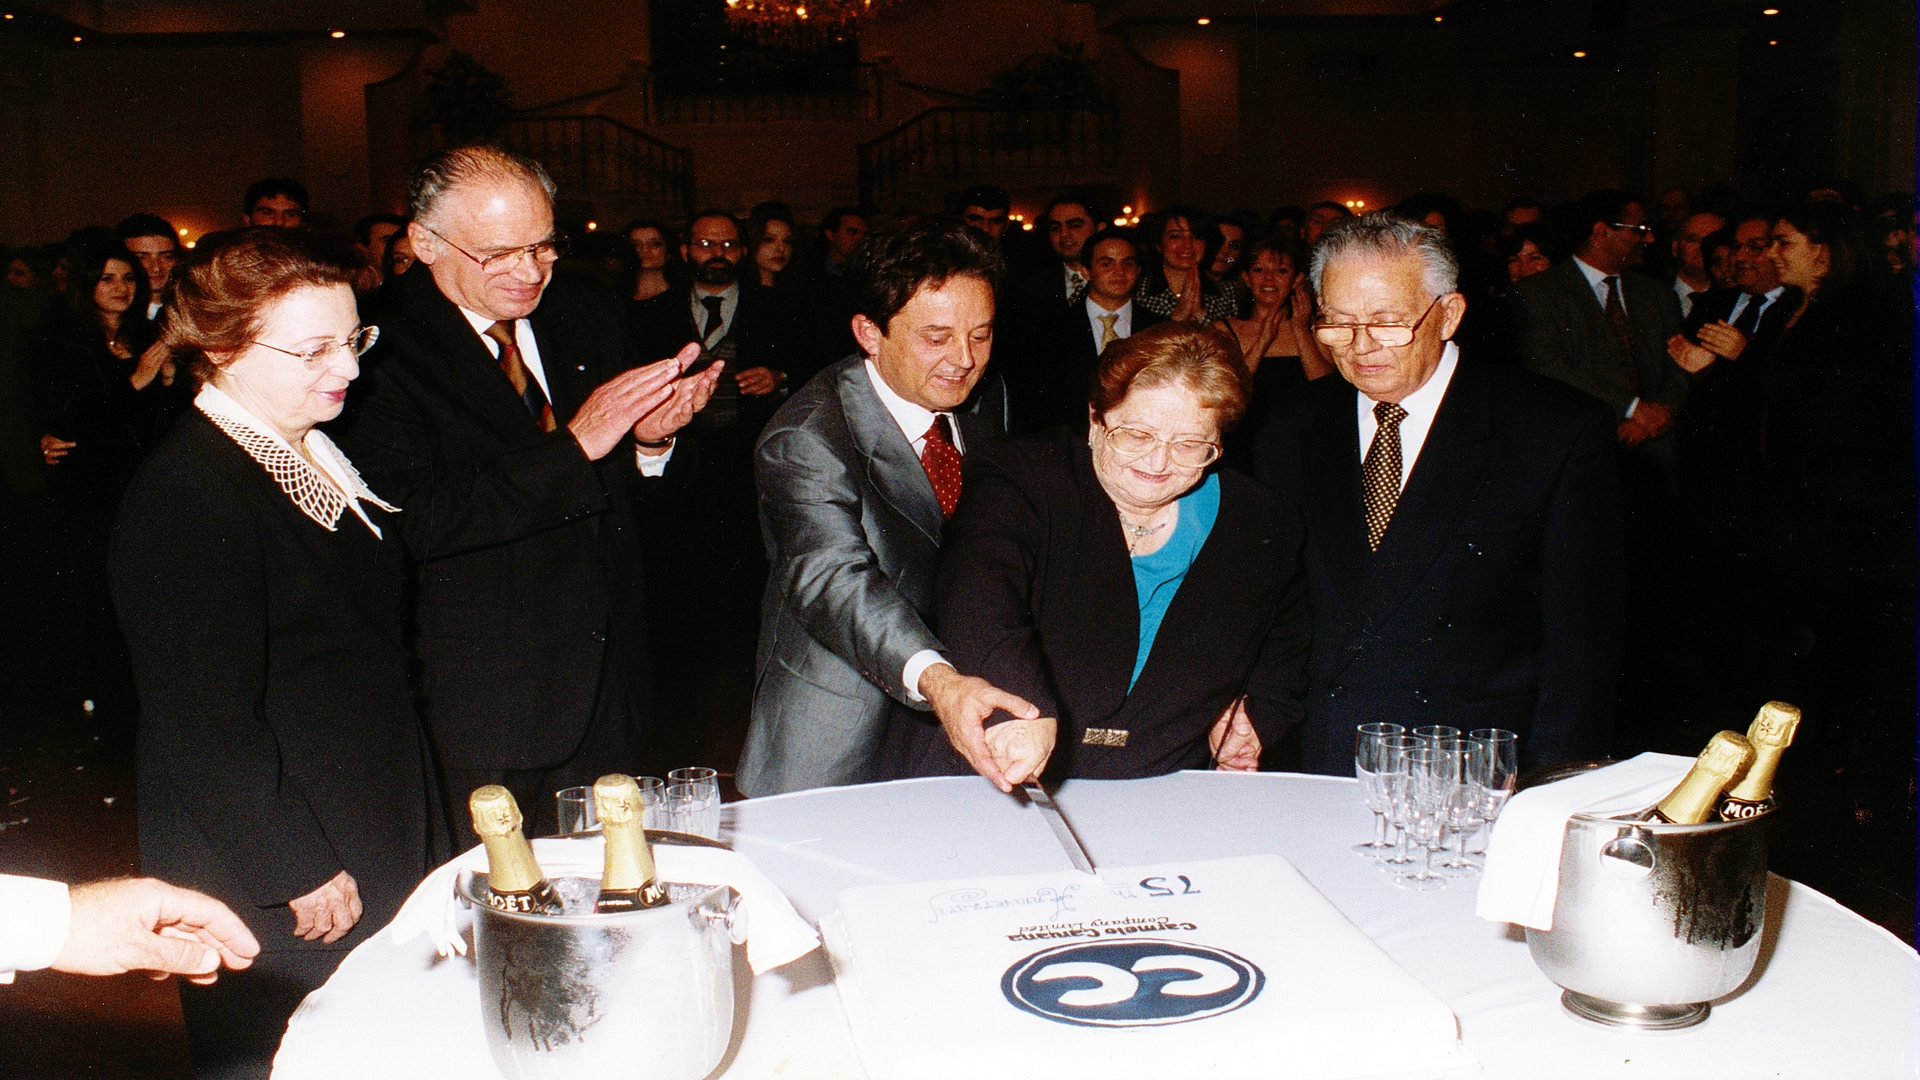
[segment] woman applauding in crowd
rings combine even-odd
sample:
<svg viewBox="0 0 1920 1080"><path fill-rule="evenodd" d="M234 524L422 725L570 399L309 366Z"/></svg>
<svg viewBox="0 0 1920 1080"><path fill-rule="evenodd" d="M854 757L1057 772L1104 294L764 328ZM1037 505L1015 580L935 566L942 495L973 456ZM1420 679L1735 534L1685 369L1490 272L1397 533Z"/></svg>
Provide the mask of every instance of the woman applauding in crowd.
<svg viewBox="0 0 1920 1080"><path fill-rule="evenodd" d="M402 559L390 511L316 425L337 416L374 331L358 324L350 272L303 231L260 228L205 237L178 272L164 342L201 388L193 404L133 480L116 525L112 555L114 595L131 650L142 708L138 761L141 858L144 870L217 897L239 912L264 949L251 968L182 995L190 1048L201 1076L266 1076L287 1019L307 993L322 985L350 948L388 922L426 871L450 854L424 735L413 710L401 626Z"/></svg>
<svg viewBox="0 0 1920 1080"><path fill-rule="evenodd" d="M1279 497L1240 473L1210 468L1221 456L1221 439L1244 412L1249 378L1236 348L1222 332L1168 322L1109 346L1096 369L1088 425L979 448L969 461L965 491L949 531L937 584L938 633L954 666L1035 703L1043 717L1057 718L1057 746L1045 771L1049 777L1138 778L1198 767L1253 770L1282 731L1301 716L1310 619L1300 564L1303 527ZM903 718L888 739L901 776L972 772L935 723ZM1052 720L1015 721L1001 713L996 719L1026 731L1038 757L1055 743ZM988 732L990 746L1011 742L995 725Z"/></svg>

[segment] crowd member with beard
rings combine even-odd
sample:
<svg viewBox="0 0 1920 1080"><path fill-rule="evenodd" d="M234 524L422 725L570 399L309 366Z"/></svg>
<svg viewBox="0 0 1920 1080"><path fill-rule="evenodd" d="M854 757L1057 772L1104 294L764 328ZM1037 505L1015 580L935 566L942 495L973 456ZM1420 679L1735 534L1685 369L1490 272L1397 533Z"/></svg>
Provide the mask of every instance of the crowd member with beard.
<svg viewBox="0 0 1920 1080"><path fill-rule="evenodd" d="M685 431L681 451L694 457L684 483L666 485L643 538L649 563L686 569L650 582L648 602L650 625L678 629L653 635L651 646L659 717L695 716L703 688L694 681L695 673L719 668L747 678L752 652L755 609L765 569L758 528L752 465L752 444L777 406L813 372L797 304L788 294L760 284L740 223L724 210L706 210L692 218L681 253L692 274L692 284L629 305L629 328L642 355L671 355L692 341L701 347L699 366L722 360L725 367L712 400ZM697 733L668 724L658 729L656 747L685 755L696 748L684 740Z"/></svg>

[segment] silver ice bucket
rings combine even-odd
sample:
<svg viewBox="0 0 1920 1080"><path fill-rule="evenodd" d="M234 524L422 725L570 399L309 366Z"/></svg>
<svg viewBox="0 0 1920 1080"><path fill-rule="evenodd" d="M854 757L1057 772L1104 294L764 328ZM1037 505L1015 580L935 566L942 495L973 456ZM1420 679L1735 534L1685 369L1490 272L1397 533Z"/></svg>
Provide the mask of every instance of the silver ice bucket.
<svg viewBox="0 0 1920 1080"><path fill-rule="evenodd" d="M1543 973L1564 989L1562 1004L1576 1016L1603 1024L1651 1030L1680 1029L1706 1020L1712 1001L1737 989L1750 976L1759 954L1765 920L1770 813L1741 821L1680 825L1575 814L1566 827L1552 931L1526 930L1530 954Z"/></svg>
<svg viewBox="0 0 1920 1080"><path fill-rule="evenodd" d="M733 1024L732 946L738 925L737 898L728 887L669 883L669 905L621 913L550 916L504 912L486 902L486 874L461 871L456 884L457 896L475 912L474 955L479 977L482 1019L495 1065L510 1080L629 1076L641 1080L700 1080L715 1070L728 1048Z"/></svg>

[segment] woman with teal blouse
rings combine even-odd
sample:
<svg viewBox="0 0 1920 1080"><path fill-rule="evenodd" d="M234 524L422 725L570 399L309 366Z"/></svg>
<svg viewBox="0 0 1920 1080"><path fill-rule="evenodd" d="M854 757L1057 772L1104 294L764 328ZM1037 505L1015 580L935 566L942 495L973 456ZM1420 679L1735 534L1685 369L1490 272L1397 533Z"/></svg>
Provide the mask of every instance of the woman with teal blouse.
<svg viewBox="0 0 1920 1080"><path fill-rule="evenodd" d="M1044 719L1024 722L1002 714L988 720L990 744L1030 746L1050 777L1135 778L1190 768L1257 769L1261 755L1301 715L1310 620L1300 561L1302 524L1281 497L1240 473L1218 467L1222 436L1244 413L1249 377L1232 340L1216 330L1169 322L1111 345L1095 371L1087 426L975 447L968 457L961 501L945 536L936 593L937 630L953 665L1035 703ZM971 773L936 723L904 716L889 733L884 774L898 776Z"/></svg>

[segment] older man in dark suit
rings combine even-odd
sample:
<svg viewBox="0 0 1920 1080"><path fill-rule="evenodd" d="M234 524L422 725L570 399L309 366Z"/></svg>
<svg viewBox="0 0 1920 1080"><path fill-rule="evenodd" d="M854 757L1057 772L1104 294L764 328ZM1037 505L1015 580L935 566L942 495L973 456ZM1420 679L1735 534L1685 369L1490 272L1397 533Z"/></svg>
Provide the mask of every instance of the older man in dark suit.
<svg viewBox="0 0 1920 1080"><path fill-rule="evenodd" d="M932 592L943 527L958 503L966 449L1004 429L1001 416L966 412L966 404L983 377L993 342L994 288L1003 269L999 251L963 226L928 224L868 237L849 268L859 309L850 326L863 351L826 368L777 412L758 443L756 464L762 526L771 568L763 602L751 723L736 778L740 789L752 797L870 779L891 709L932 709L969 763L1005 789L1041 764L1013 760L985 732L984 721L997 707L1023 719L1040 719L1033 705L952 668L932 630Z"/></svg>
<svg viewBox="0 0 1920 1080"><path fill-rule="evenodd" d="M1372 721L1505 728L1520 732L1528 766L1601 755L1608 745L1621 623L1621 566L1613 422L1602 405L1548 380L1463 357L1450 340L1466 311L1453 255L1439 230L1378 213L1334 224L1315 250L1311 271L1322 312L1315 331L1343 378L1318 380L1280 406L1259 440L1258 472L1299 507L1306 526L1305 559L1315 621L1302 749L1305 768L1320 773L1351 774L1355 724Z"/></svg>
<svg viewBox="0 0 1920 1080"><path fill-rule="evenodd" d="M423 711L442 770L448 815L463 827L467 794L484 783L504 783L517 797L533 831L553 827L555 789L588 783L604 772L631 769L644 662L640 567L632 506L642 477L664 471L676 432L710 396L722 366L680 379L695 351L639 368L618 299L590 278L554 273L553 184L538 164L496 149L467 146L431 157L413 178L410 239L421 265L397 279L396 302L383 316L364 395L342 426L342 440L371 485L404 509L398 520L415 569L413 639Z"/></svg>

